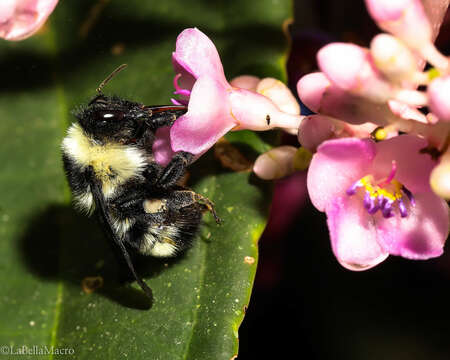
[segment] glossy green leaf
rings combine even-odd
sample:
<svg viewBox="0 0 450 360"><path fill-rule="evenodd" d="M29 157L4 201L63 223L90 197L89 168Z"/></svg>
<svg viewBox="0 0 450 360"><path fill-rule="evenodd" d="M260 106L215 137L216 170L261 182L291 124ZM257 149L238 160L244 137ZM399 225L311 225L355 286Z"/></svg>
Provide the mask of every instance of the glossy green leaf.
<svg viewBox="0 0 450 360"><path fill-rule="evenodd" d="M43 31L22 43L0 43L0 64L2 83L0 91L0 156L2 167L0 174L0 267L2 284L0 292L0 352L28 352L20 359L224 359L228 360L238 353L238 330L248 304L257 263L257 241L265 225L270 199L270 189L248 172L238 173L222 168L211 152L191 167L189 185L215 202L224 225L216 225L209 213L192 249L177 259L138 258L137 267L153 291L154 299L151 305L136 284L124 286L120 281L120 268L97 222L76 213L70 205L70 193L63 175L59 145L71 120L70 110L93 96L100 81L119 64L126 63L130 66L109 83L105 91L148 104L168 103L172 92L172 74L171 56L177 34L187 27L197 26L217 44L228 78L245 73L284 78L283 63L286 46L281 24L289 16L290 4L287 0L207 1L104 1L61 1ZM267 137L245 131L228 139L250 159L269 147ZM81 281L90 276L101 276L105 284L90 295L83 291ZM42 354L53 346L55 354Z"/></svg>

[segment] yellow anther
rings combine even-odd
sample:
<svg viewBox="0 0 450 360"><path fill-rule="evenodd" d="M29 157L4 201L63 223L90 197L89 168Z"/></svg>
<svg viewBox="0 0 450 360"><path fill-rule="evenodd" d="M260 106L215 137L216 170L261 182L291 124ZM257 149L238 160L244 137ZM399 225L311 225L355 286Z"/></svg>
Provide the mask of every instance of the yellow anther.
<svg viewBox="0 0 450 360"><path fill-rule="evenodd" d="M380 128L376 130L374 136L377 141L379 141L383 140L387 138L387 133L385 129L384 128Z"/></svg>
<svg viewBox="0 0 450 360"><path fill-rule="evenodd" d="M361 185L364 187L365 191L369 193L370 197L375 198L381 196L390 200L395 201L399 199L403 196L401 192L402 187L401 183L394 179L386 186L381 187L377 185L373 185L374 180L372 175L367 175L360 180Z"/></svg>

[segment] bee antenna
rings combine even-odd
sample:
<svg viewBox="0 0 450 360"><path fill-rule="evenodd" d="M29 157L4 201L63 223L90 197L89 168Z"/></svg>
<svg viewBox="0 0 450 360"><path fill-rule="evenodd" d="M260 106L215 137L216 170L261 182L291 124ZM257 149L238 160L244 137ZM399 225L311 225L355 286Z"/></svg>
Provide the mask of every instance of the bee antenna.
<svg viewBox="0 0 450 360"><path fill-rule="evenodd" d="M123 64L118 67L109 75L101 82L97 89L96 88L97 93L102 94L102 90L105 85L116 75L128 66L127 64Z"/></svg>

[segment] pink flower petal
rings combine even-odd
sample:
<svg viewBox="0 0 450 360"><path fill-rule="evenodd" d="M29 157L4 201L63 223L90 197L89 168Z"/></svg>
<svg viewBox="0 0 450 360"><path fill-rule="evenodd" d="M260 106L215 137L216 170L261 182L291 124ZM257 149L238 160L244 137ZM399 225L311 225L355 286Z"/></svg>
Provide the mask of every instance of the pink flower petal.
<svg viewBox="0 0 450 360"><path fill-rule="evenodd" d="M303 103L313 112L319 112L324 92L330 86L330 82L327 78L324 73L320 72L311 73L304 76L298 81L297 85L297 89L298 95Z"/></svg>
<svg viewBox="0 0 450 360"><path fill-rule="evenodd" d="M236 125L235 120L231 114L231 108L228 98L228 93L221 83L207 76L203 76L198 79L193 87L188 108L188 112L177 119L171 128L170 133L172 148L173 152L184 151L197 155L202 154L212 147L218 139L224 135Z"/></svg>
<svg viewBox="0 0 450 360"><path fill-rule="evenodd" d="M450 122L450 77L448 74L447 76L439 77L432 81L427 90L429 101L429 106L432 113L438 117L440 121Z"/></svg>
<svg viewBox="0 0 450 360"><path fill-rule="evenodd" d="M317 54L317 60L320 69L332 83L341 89L366 98L378 103L382 103L388 100L393 94L391 85L382 78L374 66L368 49L363 48L353 44L345 43L332 43L321 48Z"/></svg>
<svg viewBox="0 0 450 360"><path fill-rule="evenodd" d="M152 146L152 151L156 162L162 166L166 166L170 161L175 153L172 150L170 140L170 127L168 126L158 128L155 134L155 138L154 142Z"/></svg>
<svg viewBox="0 0 450 360"><path fill-rule="evenodd" d="M426 119L428 118L416 108L396 100L390 100L388 103L390 110L396 115L404 119L413 120L423 123L428 124L430 121Z"/></svg>
<svg viewBox="0 0 450 360"><path fill-rule="evenodd" d="M369 140L363 140L352 138L345 138L341 139L331 140L326 141L319 146L316 154L314 155L309 168L307 181L308 191L313 204L319 211L325 211L326 206L332 202L334 198L345 195L347 189L355 182L369 173L372 161L375 156L375 145L373 141Z"/></svg>
<svg viewBox="0 0 450 360"><path fill-rule="evenodd" d="M2 26L13 18L17 4L17 0L4 0L0 2L0 22Z"/></svg>
<svg viewBox="0 0 450 360"><path fill-rule="evenodd" d="M389 253L378 244L376 228L372 217L367 212L358 198L345 196L336 198L326 207L327 220L333 252L341 265L348 269L356 271L366 270L377 265L383 261L388 257Z"/></svg>
<svg viewBox="0 0 450 360"><path fill-rule="evenodd" d="M415 195L416 206L408 208L408 216L404 218L396 216L386 219L379 214L376 215L376 224L379 244L387 251L391 254L398 255L411 259L426 259L439 256L443 253L443 248L448 235L449 223L448 211L449 211L447 203L431 192L428 192Z"/></svg>
<svg viewBox="0 0 450 360"><path fill-rule="evenodd" d="M15 41L24 39L31 36L40 29L54 9L59 0L17 0L13 1L9 0L2 0L0 7L0 37L8 40Z"/></svg>
<svg viewBox="0 0 450 360"><path fill-rule="evenodd" d="M405 10L411 2L411 0L398 0L394 1L390 0L366 0L366 6L370 14L374 20L379 21L397 21L402 17Z"/></svg>
<svg viewBox="0 0 450 360"><path fill-rule="evenodd" d="M427 140L411 135L401 135L375 144L377 153L373 163L373 169L371 173L378 179L386 178L389 174L392 168L392 161L395 160L397 167L395 178L408 188L414 194L418 192L425 192L430 191L429 179L431 171L436 164L432 159L430 155L421 153L419 151L427 146Z"/></svg>
<svg viewBox="0 0 450 360"><path fill-rule="evenodd" d="M214 79L220 83L225 87L230 87L225 77L224 72L220 58L216 48L212 41L203 33L196 28L187 28L178 37L176 43L176 50L172 56L176 73L182 73L181 81L183 81L183 73L179 71L182 68L196 78L206 75Z"/></svg>
<svg viewBox="0 0 450 360"><path fill-rule="evenodd" d="M255 131L266 130L277 128L299 129L298 128L304 116L293 115L280 111L273 101L266 97L257 93L243 89L234 89L228 94L231 105L232 115L235 119L238 126L236 130L242 129L257 130Z"/></svg>

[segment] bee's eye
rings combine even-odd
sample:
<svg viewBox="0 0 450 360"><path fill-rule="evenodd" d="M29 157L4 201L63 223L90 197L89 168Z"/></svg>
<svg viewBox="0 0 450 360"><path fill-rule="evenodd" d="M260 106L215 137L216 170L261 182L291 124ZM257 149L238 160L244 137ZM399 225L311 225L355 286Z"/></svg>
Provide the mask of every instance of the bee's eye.
<svg viewBox="0 0 450 360"><path fill-rule="evenodd" d="M106 110L102 111L97 111L95 114L95 119L99 125L106 125L111 122L120 121L124 117L124 113L122 111L116 110Z"/></svg>

